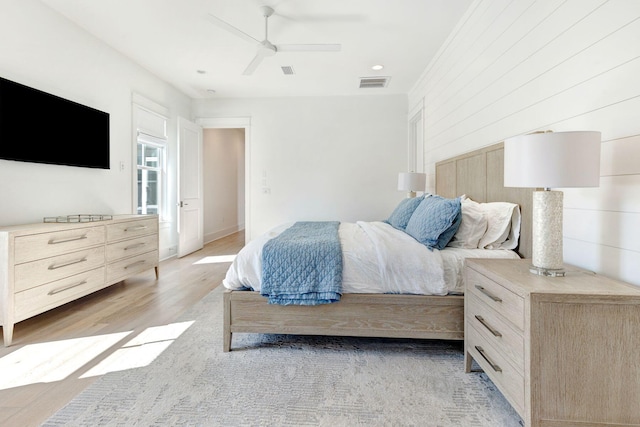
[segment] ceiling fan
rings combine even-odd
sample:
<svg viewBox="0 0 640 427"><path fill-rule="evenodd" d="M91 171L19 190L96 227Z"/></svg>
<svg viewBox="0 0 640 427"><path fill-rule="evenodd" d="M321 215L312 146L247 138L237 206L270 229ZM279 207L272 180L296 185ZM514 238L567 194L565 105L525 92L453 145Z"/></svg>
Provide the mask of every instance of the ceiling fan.
<svg viewBox="0 0 640 427"><path fill-rule="evenodd" d="M208 13L208 17L211 22L221 28L257 46L257 50L256 54L244 71L242 75L251 75L260 64L265 57L272 56L279 52L301 52L305 51L334 52L341 50L341 44L282 44L274 45L268 39L268 18L274 13L274 9L268 6L262 6L260 9L265 19L265 36L263 41L258 40L248 34L215 16Z"/></svg>

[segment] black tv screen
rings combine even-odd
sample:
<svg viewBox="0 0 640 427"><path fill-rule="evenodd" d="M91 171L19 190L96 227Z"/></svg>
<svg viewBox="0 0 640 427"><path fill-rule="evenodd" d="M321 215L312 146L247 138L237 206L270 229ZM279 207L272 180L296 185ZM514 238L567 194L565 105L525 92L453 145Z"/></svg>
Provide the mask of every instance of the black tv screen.
<svg viewBox="0 0 640 427"><path fill-rule="evenodd" d="M93 168L110 169L110 147L109 114L98 110L0 77L0 159Z"/></svg>

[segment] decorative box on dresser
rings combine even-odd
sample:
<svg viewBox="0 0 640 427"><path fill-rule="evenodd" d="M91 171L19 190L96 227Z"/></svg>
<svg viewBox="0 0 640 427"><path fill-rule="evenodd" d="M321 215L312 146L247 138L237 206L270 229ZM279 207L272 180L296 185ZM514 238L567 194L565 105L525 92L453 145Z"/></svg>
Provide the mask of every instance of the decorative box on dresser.
<svg viewBox="0 0 640 427"><path fill-rule="evenodd" d="M640 288L567 265L566 277L544 277L529 273L530 260L467 260L465 266L465 370L470 373L474 359L525 421L527 427L594 426L640 426Z"/></svg>
<svg viewBox="0 0 640 427"><path fill-rule="evenodd" d="M109 220L90 222L62 223L40 223L0 228L0 318L2 322L4 343L6 347L12 343L14 324L109 286L148 269L154 268L157 279L159 262L158 241L158 215L116 215Z"/></svg>

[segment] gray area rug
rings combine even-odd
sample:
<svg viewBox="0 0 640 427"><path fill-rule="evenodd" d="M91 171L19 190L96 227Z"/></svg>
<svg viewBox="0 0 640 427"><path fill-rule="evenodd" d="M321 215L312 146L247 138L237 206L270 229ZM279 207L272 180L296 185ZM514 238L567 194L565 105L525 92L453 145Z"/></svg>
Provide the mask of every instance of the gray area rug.
<svg viewBox="0 0 640 427"><path fill-rule="evenodd" d="M222 290L219 286L180 319L196 321L149 366L105 374L46 422L45 426L488 426L520 426L520 418L484 374L464 374L462 343L458 342L250 334L235 334L230 353L222 353Z"/></svg>

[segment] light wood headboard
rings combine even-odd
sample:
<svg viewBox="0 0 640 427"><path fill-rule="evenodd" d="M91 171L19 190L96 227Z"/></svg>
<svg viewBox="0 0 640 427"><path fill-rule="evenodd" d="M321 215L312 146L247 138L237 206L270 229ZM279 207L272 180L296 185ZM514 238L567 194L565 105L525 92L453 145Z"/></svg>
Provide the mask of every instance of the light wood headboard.
<svg viewBox="0 0 640 427"><path fill-rule="evenodd" d="M522 220L521 225L519 244L517 251L523 258L531 258L532 254L531 244L532 208L532 195L533 189L523 188L505 188L503 184L504 161L503 142L477 150L436 163L436 194L449 198L454 198L465 194L472 199L478 202L489 202L502 201L515 203L520 206Z"/></svg>

